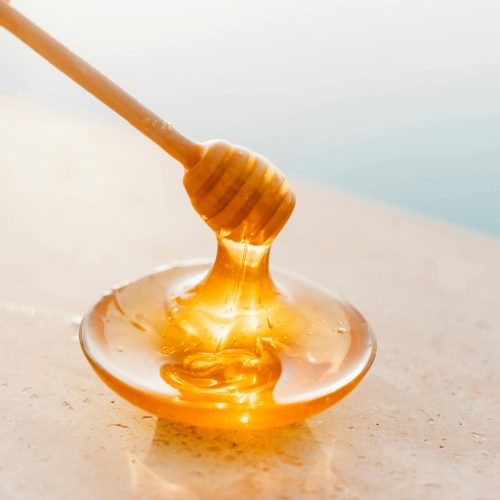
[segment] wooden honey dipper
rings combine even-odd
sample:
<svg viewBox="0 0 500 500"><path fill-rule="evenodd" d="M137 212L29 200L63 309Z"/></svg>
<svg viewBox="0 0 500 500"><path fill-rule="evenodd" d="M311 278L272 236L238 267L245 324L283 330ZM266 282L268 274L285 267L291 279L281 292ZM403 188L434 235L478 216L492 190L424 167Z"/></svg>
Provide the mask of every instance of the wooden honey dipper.
<svg viewBox="0 0 500 500"><path fill-rule="evenodd" d="M182 135L169 124L144 106L105 76L53 38L3 0L0 0L0 24L69 77L125 119L133 126L157 144L185 167L184 185L194 208L214 231L223 237L234 241L260 245L270 243L282 228L292 213L295 203L295 198L291 187L277 167L265 158L246 149L220 140L199 144Z"/></svg>

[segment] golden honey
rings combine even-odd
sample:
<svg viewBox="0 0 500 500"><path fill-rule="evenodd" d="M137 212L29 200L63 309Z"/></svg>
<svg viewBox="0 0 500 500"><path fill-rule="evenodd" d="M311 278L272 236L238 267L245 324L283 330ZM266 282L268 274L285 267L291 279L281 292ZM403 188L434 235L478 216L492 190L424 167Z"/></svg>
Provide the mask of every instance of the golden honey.
<svg viewBox="0 0 500 500"><path fill-rule="evenodd" d="M82 323L82 347L99 375L116 391L131 402L157 415L195 425L224 428L259 428L285 424L311 415L331 405L352 390L369 368L375 353L375 342L366 323L357 311L327 292L286 271L275 271L276 283L271 279L268 268L270 247L236 243L219 237L217 257L214 264L196 262L168 267L140 280L117 289L103 298Z"/></svg>
<svg viewBox="0 0 500 500"><path fill-rule="evenodd" d="M194 263L170 267L115 290L101 301L85 319L81 331L82 347L98 374L115 390L128 400L160 416L196 425L225 428L260 428L292 422L318 412L343 397L359 382L370 366L375 352L374 339L365 321L352 307L289 272L275 272L276 283L269 273L269 260L272 241L289 218L296 203L292 189L279 170L266 159L243 148L221 141L202 144L195 162L186 167L184 184L193 206L217 236L218 247L214 265Z"/></svg>

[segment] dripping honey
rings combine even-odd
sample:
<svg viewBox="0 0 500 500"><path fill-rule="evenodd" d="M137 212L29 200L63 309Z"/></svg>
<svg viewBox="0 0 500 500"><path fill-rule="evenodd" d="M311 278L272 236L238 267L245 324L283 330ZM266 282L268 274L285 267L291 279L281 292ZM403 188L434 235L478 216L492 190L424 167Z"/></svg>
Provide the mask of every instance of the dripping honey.
<svg viewBox="0 0 500 500"><path fill-rule="evenodd" d="M292 310L274 284L269 273L269 258L272 241L292 212L294 204L293 192L281 173L263 157L221 141L206 144L198 163L186 171L184 183L194 207L217 235L218 247L215 262L205 278L193 287L174 297L168 307L168 321L165 327L164 342L161 351L169 360L161 368L161 375L167 383L181 392L185 400L216 400L221 404L251 405L272 400L272 392L281 373L281 364L276 352L277 346L286 344L286 330L294 322Z"/></svg>
<svg viewBox="0 0 500 500"><path fill-rule="evenodd" d="M269 259L270 245L255 246L245 243L236 243L219 237L216 260L208 275L197 285L180 296L174 298L168 309L168 321L165 331L165 342L161 352L171 360L162 367L162 375L166 382L179 389L185 399L214 399L222 403L239 404L270 400L273 389L281 373L281 363L275 351L277 346L286 343L286 325L292 319L284 298L278 291L269 274Z"/></svg>
<svg viewBox="0 0 500 500"><path fill-rule="evenodd" d="M184 184L193 206L217 236L217 255L212 265L194 263L183 266L174 266L116 290L99 303L82 327L82 340L87 330L94 343L82 341L84 351L98 373L112 388L134 403L158 415L196 425L226 428L260 428L292 422L322 410L347 394L361 380L373 360L375 349L374 340L366 323L356 310L327 292L289 273L275 271L276 283L270 273L269 264L272 242L291 214L295 201L292 190L280 172L267 160L242 148L219 141L205 145L197 163L186 170Z"/></svg>

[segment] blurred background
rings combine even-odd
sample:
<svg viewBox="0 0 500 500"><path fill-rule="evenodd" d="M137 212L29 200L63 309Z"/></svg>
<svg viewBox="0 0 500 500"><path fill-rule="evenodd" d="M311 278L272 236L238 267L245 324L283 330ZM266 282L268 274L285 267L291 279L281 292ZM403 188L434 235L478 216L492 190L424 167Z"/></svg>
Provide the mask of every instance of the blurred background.
<svg viewBox="0 0 500 500"><path fill-rule="evenodd" d="M494 235L500 236L500 2L496 0L317 0L313 1L157 0L88 0L80 2L19 0L12 4L183 132L200 141L221 137L246 146L271 158L286 174L296 174L364 196ZM0 92L28 102L36 101L121 127L129 126L8 33L0 29Z"/></svg>

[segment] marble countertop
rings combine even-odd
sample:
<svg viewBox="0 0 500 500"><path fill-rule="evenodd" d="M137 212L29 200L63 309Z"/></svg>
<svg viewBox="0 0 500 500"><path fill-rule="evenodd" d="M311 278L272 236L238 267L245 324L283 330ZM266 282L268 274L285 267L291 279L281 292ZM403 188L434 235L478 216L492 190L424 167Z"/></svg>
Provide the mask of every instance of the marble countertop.
<svg viewBox="0 0 500 500"><path fill-rule="evenodd" d="M112 126L0 96L0 209L1 217L0 278L0 498L98 499L117 498L420 498L491 499L500 497L499 391L500 241L379 205L292 177L298 200L296 212L273 248L272 264L290 268L346 297L362 311L373 327L379 342L379 353L369 374L356 390L334 407L304 422L287 427L257 432L228 432L198 429L158 419L120 399L97 378L79 350L78 325L82 314L112 285L147 272L168 261L215 255L215 239L193 211L181 187L182 169L132 130Z"/></svg>

